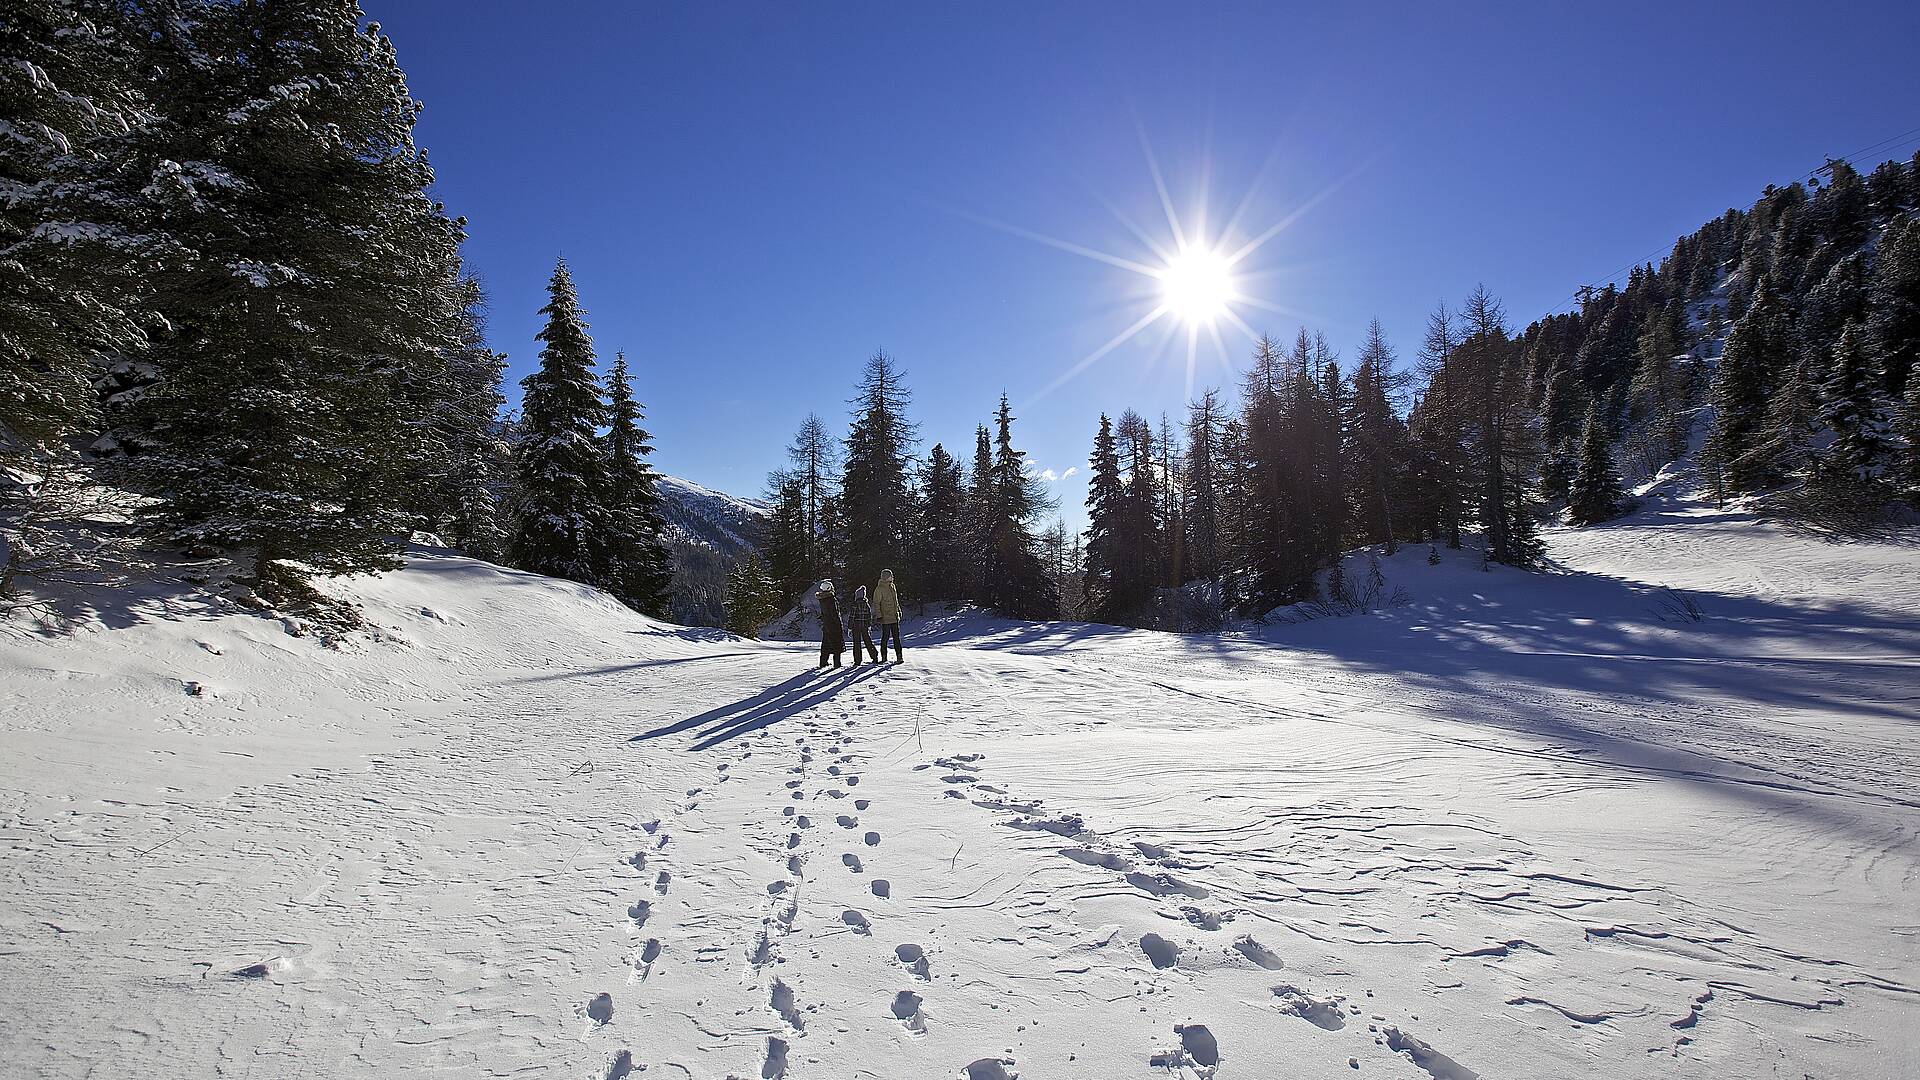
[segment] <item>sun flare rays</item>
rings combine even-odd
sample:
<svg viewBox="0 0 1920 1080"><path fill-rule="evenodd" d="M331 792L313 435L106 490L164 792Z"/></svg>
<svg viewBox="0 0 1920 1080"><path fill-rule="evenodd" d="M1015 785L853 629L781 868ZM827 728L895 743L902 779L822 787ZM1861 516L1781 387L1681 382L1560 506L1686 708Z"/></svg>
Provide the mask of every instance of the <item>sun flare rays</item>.
<svg viewBox="0 0 1920 1080"><path fill-rule="evenodd" d="M1239 228L1279 152L1269 156L1249 190L1233 205L1233 215L1216 231L1210 227L1208 208L1212 161L1202 161L1191 213L1183 216L1145 130L1136 128L1154 200L1165 219L1165 232L1148 228L1099 191L1088 192L1140 246L1138 252L1114 253L977 214L955 211L959 216L1042 245L1145 278L1139 293L1117 306L1143 313L1047 383L1036 396L1050 395L1158 324L1166 328L1153 352L1157 358L1176 340L1185 339L1185 381L1189 395L1194 389L1203 340L1211 344L1223 369L1231 364L1225 327L1253 341L1259 336L1248 320L1254 310L1304 318L1300 312L1254 292L1257 281L1273 275L1251 271L1249 260L1341 185L1338 181L1288 211L1259 232L1245 233Z"/></svg>

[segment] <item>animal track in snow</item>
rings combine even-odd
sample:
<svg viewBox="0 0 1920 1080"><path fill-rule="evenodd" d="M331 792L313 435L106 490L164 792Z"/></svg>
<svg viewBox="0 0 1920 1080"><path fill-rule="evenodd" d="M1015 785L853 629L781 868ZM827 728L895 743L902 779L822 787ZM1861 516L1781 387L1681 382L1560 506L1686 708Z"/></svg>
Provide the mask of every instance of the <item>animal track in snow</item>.
<svg viewBox="0 0 1920 1080"><path fill-rule="evenodd" d="M890 898L890 882L886 879L880 879L876 878L871 881L870 886L871 891L876 897L883 898Z"/></svg>
<svg viewBox="0 0 1920 1080"><path fill-rule="evenodd" d="M853 909L845 909L841 917L843 922L847 925L857 934L865 936L871 934L871 929L868 919L860 912Z"/></svg>
<svg viewBox="0 0 1920 1080"><path fill-rule="evenodd" d="M1179 948L1177 944L1155 933L1148 932L1139 939L1139 946L1155 968L1161 969L1173 967L1178 960Z"/></svg>
<svg viewBox="0 0 1920 1080"><path fill-rule="evenodd" d="M862 863L859 857L852 853L846 853L842 855L841 860L846 866L856 873L862 872Z"/></svg>

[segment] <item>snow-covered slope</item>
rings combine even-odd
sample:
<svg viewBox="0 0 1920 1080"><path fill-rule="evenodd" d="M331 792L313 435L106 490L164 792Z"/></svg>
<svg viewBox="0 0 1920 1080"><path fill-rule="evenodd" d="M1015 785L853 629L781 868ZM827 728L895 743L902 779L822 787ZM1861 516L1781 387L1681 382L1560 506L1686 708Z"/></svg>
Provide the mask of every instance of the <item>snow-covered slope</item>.
<svg viewBox="0 0 1920 1080"><path fill-rule="evenodd" d="M738 560L758 548L768 512L766 506L713 490L677 477L661 475L658 482L663 514L668 526L667 543L673 558L673 580L669 614L677 623L719 626L725 622L726 579Z"/></svg>
<svg viewBox="0 0 1920 1080"><path fill-rule="evenodd" d="M662 474L657 481L666 520L692 541L708 544L728 556L739 556L757 548L769 511L763 504L710 489L684 479Z"/></svg>
<svg viewBox="0 0 1920 1080"><path fill-rule="evenodd" d="M0 645L0 799L0 1075L84 1078L115 1062L162 1075L720 1077L1212 1077L1910 1076L1919 1003L1920 559L1911 545L1830 543L1681 502L1657 502L1613 526L1548 536L1562 574L1483 571L1473 553L1407 549L1381 565L1404 604L1208 638L954 615L914 626L905 665L815 673L807 646L754 643L651 623L582 588L426 551L399 573L338 584L395 638L331 650L255 618L203 608Z"/></svg>

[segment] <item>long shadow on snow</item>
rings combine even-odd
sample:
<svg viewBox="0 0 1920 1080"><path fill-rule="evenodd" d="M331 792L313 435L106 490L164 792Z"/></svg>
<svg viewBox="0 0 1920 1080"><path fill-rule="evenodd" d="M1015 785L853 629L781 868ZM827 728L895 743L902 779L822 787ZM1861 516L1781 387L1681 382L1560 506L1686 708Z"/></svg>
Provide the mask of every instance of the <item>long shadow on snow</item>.
<svg viewBox="0 0 1920 1080"><path fill-rule="evenodd" d="M831 699L842 691L879 673L879 664L864 669L837 669L822 682L818 671L797 675L749 697L631 737L628 742L643 742L702 727L695 737L699 739L690 750L704 750L751 732L763 729Z"/></svg>

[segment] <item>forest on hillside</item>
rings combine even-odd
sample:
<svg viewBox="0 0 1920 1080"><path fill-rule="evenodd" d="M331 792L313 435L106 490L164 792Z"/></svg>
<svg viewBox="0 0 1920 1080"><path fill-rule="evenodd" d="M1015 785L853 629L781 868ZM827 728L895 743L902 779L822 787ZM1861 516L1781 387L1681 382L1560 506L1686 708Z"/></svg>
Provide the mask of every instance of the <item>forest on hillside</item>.
<svg viewBox="0 0 1920 1080"><path fill-rule="evenodd" d="M259 607L317 604L308 576L393 568L408 538L424 531L473 555L600 586L648 614L712 612L719 563L672 550L632 370L620 352L603 371L570 269L557 265L520 411L503 419L505 357L487 345L484 296L461 256L466 223L432 198L433 169L412 135L418 112L391 42L349 2L50 0L8 14L0 57L0 292L0 598L28 604L45 582L101 582L168 563ZM1014 405L1004 394L969 446L921 445L903 365L882 352L867 362L844 434L808 416L770 487L762 554L735 562L726 587L729 625L751 631L825 577L865 582L891 566L913 599L975 601L1018 618L1066 616L1185 630L1303 600L1369 603L1369 581L1350 582L1340 553L1364 546L1479 544L1490 562L1533 564L1542 522L1598 523L1621 511L1628 480L1651 476L1699 443L1699 470L1716 495L1841 531L1865 529L1914 502L1920 481L1920 157L1859 172L1843 160L1710 221L1617 285L1583 291L1577 310L1516 326L1484 287L1435 313L1408 363L1374 324L1349 361L1320 333L1257 342L1239 387L1206 391L1179 416L1090 416L1088 529L1069 534L1016 446Z"/></svg>
<svg viewBox="0 0 1920 1080"><path fill-rule="evenodd" d="M1540 523L1598 524L1626 508L1626 481L1651 478L1701 439L1700 474L1720 500L1749 496L1762 511L1848 533L1896 516L1920 494L1920 379L1910 378L1920 343L1920 155L1861 174L1845 161L1830 161L1811 182L1769 187L1749 210L1732 209L1676 242L1659 264L1633 267L1623 286L1582 289L1578 309L1516 327L1484 287L1433 312L1412 364L1404 366L1376 320L1346 366L1324 335L1301 329L1289 344L1259 339L1233 402L1209 388L1180 417L1100 416L1092 438L1086 533L1039 527L1048 506L1011 445L1008 403L977 433L969 464L939 442L917 457L903 373L885 353L869 361L846 437L835 441L817 416L805 419L766 497L776 508L763 565L735 574L736 629L753 628L825 577L869 581L888 560L923 600L975 599L1005 613L1193 630L1307 599L1348 607L1375 602L1375 572L1350 582L1341 553L1376 544L1385 555L1408 543L1456 549L1477 532L1487 560L1526 567L1540 558Z"/></svg>

